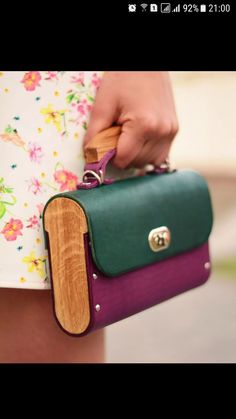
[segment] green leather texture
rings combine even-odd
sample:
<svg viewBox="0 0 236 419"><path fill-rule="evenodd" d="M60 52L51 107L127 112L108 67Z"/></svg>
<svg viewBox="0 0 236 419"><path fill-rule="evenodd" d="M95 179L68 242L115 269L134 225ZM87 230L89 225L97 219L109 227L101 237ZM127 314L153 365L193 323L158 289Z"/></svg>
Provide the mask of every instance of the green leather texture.
<svg viewBox="0 0 236 419"><path fill-rule="evenodd" d="M168 258L197 247L207 241L212 228L213 218L211 200L207 184L204 178L196 172L187 170L180 170L175 172L159 175L153 174L117 181L109 185L103 185L93 189L60 193L52 197L48 202L59 197L67 197L76 201L83 207L87 218L93 258L99 270L108 276L115 276ZM149 246L148 237L150 230L166 225L171 232L171 242L170 247L158 253L152 251Z"/></svg>

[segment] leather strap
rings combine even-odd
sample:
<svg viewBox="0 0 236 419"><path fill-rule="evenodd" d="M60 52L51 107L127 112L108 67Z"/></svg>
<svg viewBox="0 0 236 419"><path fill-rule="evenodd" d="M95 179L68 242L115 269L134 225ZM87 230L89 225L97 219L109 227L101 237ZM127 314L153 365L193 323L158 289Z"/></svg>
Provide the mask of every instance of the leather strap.
<svg viewBox="0 0 236 419"><path fill-rule="evenodd" d="M115 180L111 179L104 179L104 174L106 170L106 167L109 161L114 157L116 153L116 149L112 149L114 150L110 150L104 154L100 161L93 163L86 163L84 169L83 181L78 184L77 187L78 189L82 188L83 189L90 189L98 186L102 184L109 184L113 182Z"/></svg>
<svg viewBox="0 0 236 419"><path fill-rule="evenodd" d="M115 179L105 179L104 176L106 171L106 167L109 161L115 156L116 152L117 144L119 136L121 132L121 126L114 126L103 131L98 134L90 141L85 149L85 157L86 163L84 169L84 173L82 182L78 182L77 189L89 189L94 188L102 184L108 184L112 183ZM154 173L159 174L166 173L170 171L169 165L169 161L167 159L164 163L159 166L154 167L154 169L146 173Z"/></svg>

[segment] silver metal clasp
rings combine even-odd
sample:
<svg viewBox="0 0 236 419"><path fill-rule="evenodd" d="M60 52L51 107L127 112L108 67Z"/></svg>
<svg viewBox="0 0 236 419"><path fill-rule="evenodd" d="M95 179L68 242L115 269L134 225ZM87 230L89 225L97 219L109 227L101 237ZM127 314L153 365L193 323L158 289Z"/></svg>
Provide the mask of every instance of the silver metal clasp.
<svg viewBox="0 0 236 419"><path fill-rule="evenodd" d="M96 179L99 183L100 186L104 181L104 175L102 170L99 170L99 174L92 170L86 170L83 175L83 179L82 179L84 183L91 183L91 180L95 180ZM91 176L89 177L88 175L92 175L92 178Z"/></svg>

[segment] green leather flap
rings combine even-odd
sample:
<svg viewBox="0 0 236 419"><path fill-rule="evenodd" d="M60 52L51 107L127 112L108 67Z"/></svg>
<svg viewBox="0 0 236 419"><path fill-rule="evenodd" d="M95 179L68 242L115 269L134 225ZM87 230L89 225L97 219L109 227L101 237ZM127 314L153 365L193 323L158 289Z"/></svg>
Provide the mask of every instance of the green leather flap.
<svg viewBox="0 0 236 419"><path fill-rule="evenodd" d="M139 177L117 181L109 185L103 185L97 188L88 190L79 190L57 194L52 199L59 196L71 198L79 203L84 209L88 222L93 258L98 268L105 274L109 276L115 276L168 258L197 247L207 241L212 227L213 217L210 197L207 185L203 177L195 172L186 170L182 170L166 174L158 175L151 174ZM150 231L161 226L167 226L171 233L171 242L168 248L157 253L151 250L148 239Z"/></svg>

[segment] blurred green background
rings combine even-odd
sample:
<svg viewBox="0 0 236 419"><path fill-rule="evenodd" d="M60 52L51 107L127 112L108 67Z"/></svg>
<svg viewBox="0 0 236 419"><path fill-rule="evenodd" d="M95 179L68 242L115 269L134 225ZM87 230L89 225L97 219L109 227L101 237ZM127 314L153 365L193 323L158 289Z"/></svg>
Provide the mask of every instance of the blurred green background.
<svg viewBox="0 0 236 419"><path fill-rule="evenodd" d="M195 169L206 177L211 192L214 214L214 225L210 240L210 247L212 262L212 274L208 282L203 286L172 299L135 316L108 327L106 332L107 346L107 362L236 362L236 72L171 72L171 76L180 128L172 148L170 159L174 167Z"/></svg>

